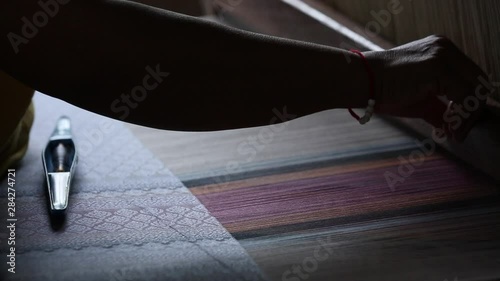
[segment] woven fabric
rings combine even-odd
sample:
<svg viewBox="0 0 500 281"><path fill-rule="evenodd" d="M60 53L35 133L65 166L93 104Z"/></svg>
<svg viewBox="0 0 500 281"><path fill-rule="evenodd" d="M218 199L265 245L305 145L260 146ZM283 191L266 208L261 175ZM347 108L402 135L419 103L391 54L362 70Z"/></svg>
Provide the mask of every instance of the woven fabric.
<svg viewBox="0 0 500 281"><path fill-rule="evenodd" d="M320 280L500 280L500 210L498 184L479 171L442 151L433 142L396 127L377 116L367 126L361 126L344 110L332 110L292 121L270 139L259 138L268 129L260 128L204 134L184 134L131 128L175 172L217 219L232 233L271 279L283 281ZM388 174L400 178L392 187L384 176Z"/></svg>
<svg viewBox="0 0 500 281"><path fill-rule="evenodd" d="M262 161L243 166L235 173L189 180L191 190L207 208L242 244L272 280L456 280L498 280L500 276L500 203L498 184L481 172L442 151L433 141L410 135L401 138L400 130L378 119L364 128L357 124L342 122L346 112L331 112L329 120L337 120L327 131L335 130L335 137L324 144L322 153L318 154L319 148L297 147L285 157L276 157L271 161ZM307 132L295 131L293 143L307 138ZM387 137L365 134L367 132L385 132ZM268 154L276 150L270 148Z"/></svg>
<svg viewBox="0 0 500 281"><path fill-rule="evenodd" d="M8 273L6 263L2 261L1 272L2 280L208 280L265 280L259 269L238 243L183 185L174 175L120 123L77 109L62 102L37 94L35 98L35 104L38 110L27 155L16 172L16 274ZM71 191L69 207L65 221L49 218L41 153L60 115L67 115L72 119L75 144L79 150L80 161ZM4 226L1 232L2 257L7 251L7 231ZM1 205L7 209L7 184L4 180L2 184Z"/></svg>

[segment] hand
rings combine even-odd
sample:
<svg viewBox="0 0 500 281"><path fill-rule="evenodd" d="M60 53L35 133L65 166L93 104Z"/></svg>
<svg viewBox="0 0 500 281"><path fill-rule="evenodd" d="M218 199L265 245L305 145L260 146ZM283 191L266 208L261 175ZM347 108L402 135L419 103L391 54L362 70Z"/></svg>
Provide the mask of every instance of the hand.
<svg viewBox="0 0 500 281"><path fill-rule="evenodd" d="M486 89L477 87L488 80L488 76L447 38L440 36L432 36L386 51L365 53L375 73L376 89L375 97L377 101L375 112L401 117L422 118L436 128L442 128L447 135L457 141L463 141L482 113L486 104Z"/></svg>

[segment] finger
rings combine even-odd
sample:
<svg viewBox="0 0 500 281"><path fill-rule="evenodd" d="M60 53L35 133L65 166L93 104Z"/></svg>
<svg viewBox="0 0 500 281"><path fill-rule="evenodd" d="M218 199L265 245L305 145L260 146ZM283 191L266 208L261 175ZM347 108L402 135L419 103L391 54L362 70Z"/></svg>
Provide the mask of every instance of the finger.
<svg viewBox="0 0 500 281"><path fill-rule="evenodd" d="M477 90L461 79L458 76L444 75L440 80L440 92L445 95L449 100L454 102L451 105L455 115L448 118L449 120L453 119L458 120L458 127L454 125L453 132L454 139L460 142L464 141L472 128L482 116L486 107L486 100L480 100L475 94Z"/></svg>
<svg viewBox="0 0 500 281"><path fill-rule="evenodd" d="M483 109L479 109L474 111L469 111L468 114L470 114L468 117L463 119L463 122L461 126L457 129L453 131L453 135L454 139L458 142L464 142L469 133L481 118L484 112L484 110ZM467 109L467 105L471 102L465 101L465 107L463 103L462 106L463 108Z"/></svg>
<svg viewBox="0 0 500 281"><path fill-rule="evenodd" d="M443 126L445 125L444 116L448 109L447 105L436 96L432 95L426 101L426 105L422 105L420 110L425 111L425 113L422 118L427 122L432 125L436 128L443 128L449 136L451 132L448 130L448 126Z"/></svg>
<svg viewBox="0 0 500 281"><path fill-rule="evenodd" d="M473 103L477 96L475 96L477 88L483 86L480 79L489 80L488 77L480 67L470 58L466 55L450 40L445 38L441 38L441 42L446 48L444 52L443 52L445 60L450 70L450 75L447 75L444 82L448 84L449 92L448 97L461 106L467 106L467 103ZM480 107L473 112L469 122L474 123L483 113L486 108L486 100L480 98Z"/></svg>
<svg viewBox="0 0 500 281"><path fill-rule="evenodd" d="M434 95L431 95L426 101L426 105L420 105L420 110L426 113L422 117L425 121L431 125L436 129L443 129L446 135L448 139L453 137L451 128L448 122L445 121L445 117L450 110L450 105L444 102Z"/></svg>
<svg viewBox="0 0 500 281"><path fill-rule="evenodd" d="M444 117L448 109L447 105L442 101L435 95L429 95L428 98L421 102L407 107L403 107L396 105L376 105L375 112L378 113L389 114L393 116L408 118L420 118L422 119L437 129L443 129L445 132L447 137L451 139L452 135L449 124L445 122Z"/></svg>
<svg viewBox="0 0 500 281"><path fill-rule="evenodd" d="M486 105L485 101L482 101L476 97L472 95L468 95L463 101L459 103L455 102L453 105L453 109L460 120L460 125L453 130L453 135L456 141L463 142L468 135L472 129L481 118L485 110ZM474 90L470 89L469 91L471 92Z"/></svg>

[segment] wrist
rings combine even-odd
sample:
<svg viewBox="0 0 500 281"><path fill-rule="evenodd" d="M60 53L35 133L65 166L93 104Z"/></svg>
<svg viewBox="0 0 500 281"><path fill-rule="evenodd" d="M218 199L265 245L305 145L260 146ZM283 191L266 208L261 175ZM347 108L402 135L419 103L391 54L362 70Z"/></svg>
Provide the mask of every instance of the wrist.
<svg viewBox="0 0 500 281"><path fill-rule="evenodd" d="M368 60L365 55L361 52L357 50L349 50L351 52L359 57L361 61L362 67L365 71L365 75L368 79L368 93L366 109L364 115L360 116L351 108L348 108L350 114L354 118L362 125L368 123L372 117L374 113L374 109L376 101L375 98L375 81L374 72Z"/></svg>
<svg viewBox="0 0 500 281"><path fill-rule="evenodd" d="M361 108L365 107L370 97L370 79L366 69L365 63L363 58L359 55L353 52L349 51L350 64L352 73L352 81L349 83L352 83L351 87L352 91L349 95L348 103L346 108Z"/></svg>
<svg viewBox="0 0 500 281"><path fill-rule="evenodd" d="M366 61L371 69L373 77L373 99L379 104L383 102L382 92L383 84L383 66L385 61L386 61L385 57L386 51L368 51L362 53L365 57Z"/></svg>

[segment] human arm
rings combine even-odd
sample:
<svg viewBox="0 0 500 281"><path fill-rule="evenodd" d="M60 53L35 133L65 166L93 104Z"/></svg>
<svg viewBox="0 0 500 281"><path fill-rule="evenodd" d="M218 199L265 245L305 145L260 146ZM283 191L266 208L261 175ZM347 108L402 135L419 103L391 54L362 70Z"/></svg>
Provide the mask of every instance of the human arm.
<svg viewBox="0 0 500 281"><path fill-rule="evenodd" d="M365 107L369 96L369 80L360 57L349 52L330 47L266 36L243 31L193 18L124 1L86 1L74 0L65 5L61 5L59 13L26 44L19 45L19 53L15 55L9 40L0 42L0 67L21 81L45 93L98 113L129 122L162 129L200 131L239 128L269 124L273 109L287 108L288 112L301 116L332 108ZM440 125L444 104L435 106L434 96L443 94L437 81L447 79L453 85L459 85L461 74L448 75L442 66L448 64L446 60L434 59L431 47L442 48L438 43L421 44L417 43L400 50L365 53L375 71L377 83L376 94L379 112L393 115L423 118L436 126ZM4 39L11 32L20 32L22 25L20 18L24 15L32 15L40 9L37 3L28 4L13 0L2 2L2 13L0 30ZM128 105L129 114L116 110L116 101L124 105L122 94L129 95L135 87L142 85L148 67L170 73L159 86L148 92L147 98L140 102L134 101ZM432 103L437 110L425 112L425 107ZM457 99L464 95L451 93ZM461 56L459 62L467 60Z"/></svg>

